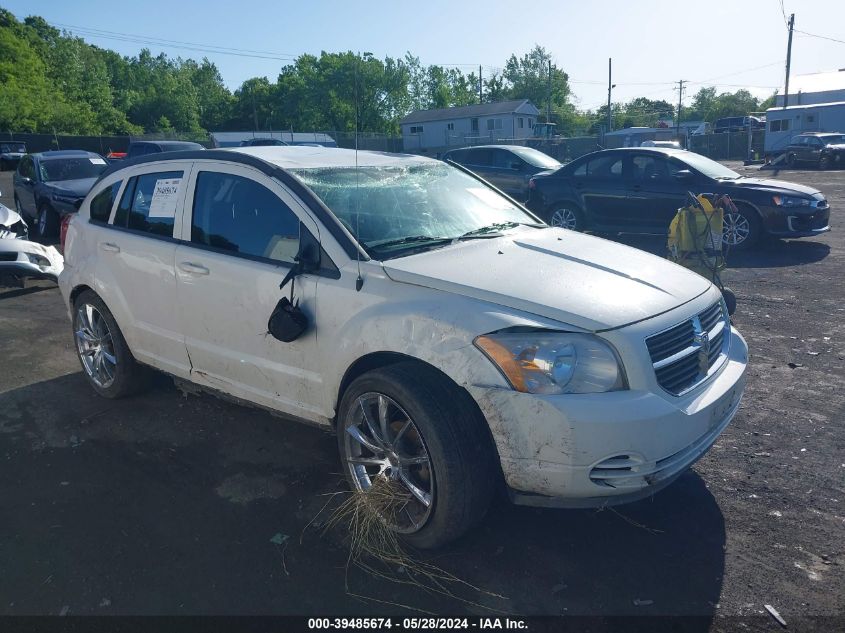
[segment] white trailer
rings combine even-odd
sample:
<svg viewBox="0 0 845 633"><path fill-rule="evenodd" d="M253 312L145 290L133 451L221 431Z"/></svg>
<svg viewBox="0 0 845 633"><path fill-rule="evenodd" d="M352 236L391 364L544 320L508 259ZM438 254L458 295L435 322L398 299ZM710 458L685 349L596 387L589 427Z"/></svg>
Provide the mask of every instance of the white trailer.
<svg viewBox="0 0 845 633"><path fill-rule="evenodd" d="M805 132L840 132L845 133L845 101L828 103L782 107L774 107L767 110L766 115L767 122L765 135L764 152L768 158L772 158L781 154L790 143L793 137Z"/></svg>

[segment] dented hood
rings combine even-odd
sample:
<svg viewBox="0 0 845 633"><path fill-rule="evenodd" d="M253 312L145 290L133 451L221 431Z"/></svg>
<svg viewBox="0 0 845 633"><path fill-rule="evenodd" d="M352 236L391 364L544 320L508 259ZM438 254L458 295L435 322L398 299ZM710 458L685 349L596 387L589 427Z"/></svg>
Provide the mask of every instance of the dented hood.
<svg viewBox="0 0 845 633"><path fill-rule="evenodd" d="M708 280L666 260L627 246L563 229L550 228L542 229L524 228L497 238L461 242L444 248L384 261L385 272L393 280L471 297L552 319L583 329L593 331L617 328L670 310L699 296L712 285Z"/></svg>

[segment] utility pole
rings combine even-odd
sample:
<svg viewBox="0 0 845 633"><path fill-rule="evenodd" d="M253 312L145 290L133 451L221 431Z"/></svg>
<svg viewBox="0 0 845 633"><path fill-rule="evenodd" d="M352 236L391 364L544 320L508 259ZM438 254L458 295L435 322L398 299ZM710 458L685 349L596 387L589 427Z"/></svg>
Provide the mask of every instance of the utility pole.
<svg viewBox="0 0 845 633"><path fill-rule="evenodd" d="M479 65L479 75L478 94L479 104L483 103L483 88L482 71L482 67L483 66Z"/></svg>
<svg viewBox="0 0 845 633"><path fill-rule="evenodd" d="M257 131L259 126L256 106L254 90L254 86L251 86L250 89L254 121L254 130Z"/></svg>
<svg viewBox="0 0 845 633"><path fill-rule="evenodd" d="M608 91L607 114L607 130L608 132L612 131L612 113L611 106L612 76L612 58L609 58L608 63Z"/></svg>
<svg viewBox="0 0 845 633"><path fill-rule="evenodd" d="M551 123L551 76L552 68L551 61L549 58L548 63L547 90L547 123Z"/></svg>
<svg viewBox="0 0 845 633"><path fill-rule="evenodd" d="M795 15L794 13L790 15L788 27L789 28L788 43L786 62L786 67L785 86L783 107L785 108L788 106L789 90L789 81L791 61L791 53L793 33Z"/></svg>
<svg viewBox="0 0 845 633"><path fill-rule="evenodd" d="M679 80L679 98L677 114L676 136L680 138L680 126L682 105L683 85L686 80Z"/></svg>

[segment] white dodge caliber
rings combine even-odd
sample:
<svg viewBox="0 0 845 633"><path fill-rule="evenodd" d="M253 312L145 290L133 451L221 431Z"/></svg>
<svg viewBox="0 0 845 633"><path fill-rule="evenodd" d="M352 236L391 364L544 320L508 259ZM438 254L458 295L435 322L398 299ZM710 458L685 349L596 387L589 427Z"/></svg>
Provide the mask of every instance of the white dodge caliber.
<svg viewBox="0 0 845 633"><path fill-rule="evenodd" d="M496 486L505 485L515 503L555 507L593 507L642 499L668 485L705 453L735 415L745 386L747 344L731 324L719 291L708 280L660 258L609 241L548 226L499 191L456 166L421 157L309 147L260 147L149 156L109 169L94 186L68 227L60 286L70 314L80 362L93 389L113 399L142 389L150 368L285 415L336 430L343 469L353 489L366 490L381 480L402 502L384 519L416 547L436 547L459 536L484 516Z"/></svg>

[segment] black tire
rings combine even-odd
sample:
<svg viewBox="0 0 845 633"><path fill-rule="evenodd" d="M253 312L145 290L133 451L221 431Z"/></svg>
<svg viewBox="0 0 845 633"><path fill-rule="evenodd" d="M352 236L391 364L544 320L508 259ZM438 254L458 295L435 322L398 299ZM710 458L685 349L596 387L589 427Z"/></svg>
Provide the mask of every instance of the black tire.
<svg viewBox="0 0 845 633"><path fill-rule="evenodd" d="M151 376L151 370L137 363L131 353L117 323L108 308L99 296L91 290L81 292L74 302L72 317L72 328L78 357L87 381L98 394L106 398L115 399L138 393L148 387ZM92 306L104 320L110 334L111 350L115 359L112 383L100 385L93 377L85 363L80 348L80 311L86 306Z"/></svg>
<svg viewBox="0 0 845 633"><path fill-rule="evenodd" d="M561 227L576 231L583 231L585 227L584 214L578 205L568 200L564 200L555 203L548 206L545 220L550 226Z"/></svg>
<svg viewBox="0 0 845 633"><path fill-rule="evenodd" d="M792 168L796 167L797 161L796 155L793 153L789 153L791 154L788 154L786 162L789 167Z"/></svg>
<svg viewBox="0 0 845 633"><path fill-rule="evenodd" d="M412 421L429 459L432 473L431 486L433 500L428 515L416 531L401 534L403 540L414 547L427 549L439 547L458 538L484 517L499 481L496 457L486 422L469 395L431 367L415 362L403 362L365 373L352 382L343 395L337 417L338 445L344 472L353 490L357 487L347 456L347 429L362 406L360 399L376 394L385 396L401 406Z"/></svg>
<svg viewBox="0 0 845 633"><path fill-rule="evenodd" d="M35 224L35 235L42 241L46 241L54 239L58 236L59 219L57 213L46 203L42 203L38 208L38 213Z"/></svg>
<svg viewBox="0 0 845 633"><path fill-rule="evenodd" d="M761 237L762 229L762 224L758 214L753 208L743 204L737 204L737 213L725 212L723 240L723 247L727 247L731 251L745 251L756 245Z"/></svg>
<svg viewBox="0 0 845 633"><path fill-rule="evenodd" d="M822 155L819 159L817 166L819 170L825 170L829 168L831 164L831 160L829 156Z"/></svg>

